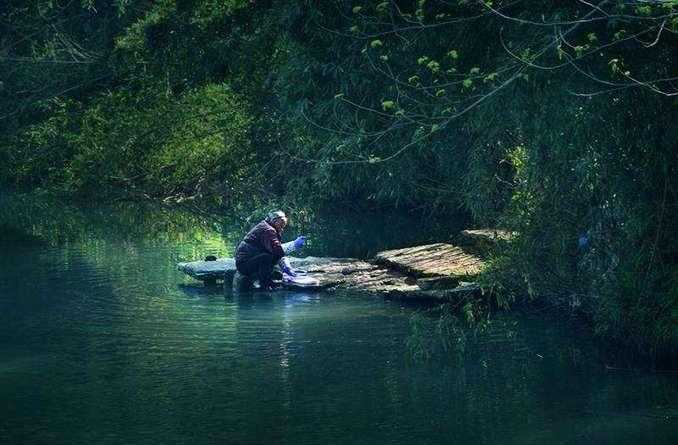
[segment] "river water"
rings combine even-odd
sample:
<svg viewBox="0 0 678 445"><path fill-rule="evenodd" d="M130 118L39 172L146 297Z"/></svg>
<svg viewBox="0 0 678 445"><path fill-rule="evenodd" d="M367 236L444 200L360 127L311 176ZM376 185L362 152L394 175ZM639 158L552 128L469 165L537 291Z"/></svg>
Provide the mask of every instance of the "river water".
<svg viewBox="0 0 678 445"><path fill-rule="evenodd" d="M678 443L678 374L610 369L579 323L543 312L492 315L488 326L451 339L438 335L438 317L420 315L425 307L349 294L283 292L235 297L228 289L205 288L175 270L176 262L229 253L250 221L224 220L221 225L179 210L127 205L98 206L85 209L28 198L0 199L0 444L273 444L476 443L481 444ZM310 254L367 255L376 250L441 237L430 229L422 235L391 218L329 218L302 227L312 238ZM422 328L429 353L424 361L413 353L412 344L422 344Z"/></svg>

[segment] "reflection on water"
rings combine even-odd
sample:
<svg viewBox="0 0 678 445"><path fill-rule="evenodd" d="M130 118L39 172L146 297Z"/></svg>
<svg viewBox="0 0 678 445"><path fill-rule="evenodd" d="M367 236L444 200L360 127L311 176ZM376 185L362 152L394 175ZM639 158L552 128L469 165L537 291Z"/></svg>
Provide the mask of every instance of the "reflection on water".
<svg viewBox="0 0 678 445"><path fill-rule="evenodd" d="M74 242L80 243L97 242L102 239L123 241L170 242L183 246L194 245L197 241L203 246L211 243L210 253L225 256L232 256L233 250L244 234L266 214L265 210L245 217L233 214L220 217L193 213L181 208L121 202L84 209L46 197L30 195L26 196L4 193L0 190L0 244L7 243L63 245ZM303 254L313 256L354 257L367 258L384 249L410 246L415 244L445 240L461 228L449 225L435 224L424 215L402 213L365 215L347 214L328 214L310 215L305 212L299 215L290 213L290 223L283 235L284 241L291 240L301 233L308 236ZM199 252L187 252L188 258L194 259Z"/></svg>
<svg viewBox="0 0 678 445"><path fill-rule="evenodd" d="M86 211L65 207L58 210L43 204L44 208L14 206L0 223L6 230L0 243L0 428L0 443L365 443L485 443L489 444L594 443L675 443L678 432L678 377L672 374L608 371L590 343L570 324L539 313L496 317L484 333L468 333L464 356L458 360L439 349L424 363L413 361L407 352L411 315L417 308L362 296L282 292L269 295L232 295L228 288L205 288L174 270L176 261L229 252L243 229L235 226L221 235L210 221L170 210L122 206Z"/></svg>

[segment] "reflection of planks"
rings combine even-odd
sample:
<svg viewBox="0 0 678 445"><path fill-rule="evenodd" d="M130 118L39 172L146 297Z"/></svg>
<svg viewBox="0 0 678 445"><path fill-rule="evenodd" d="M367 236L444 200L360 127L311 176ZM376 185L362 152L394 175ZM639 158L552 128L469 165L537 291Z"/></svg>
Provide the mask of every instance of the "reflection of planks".
<svg viewBox="0 0 678 445"><path fill-rule="evenodd" d="M470 278L479 274L483 266L483 260L455 245L441 243L386 251L378 253L375 258L376 263L390 266L419 277L446 276L460 278Z"/></svg>

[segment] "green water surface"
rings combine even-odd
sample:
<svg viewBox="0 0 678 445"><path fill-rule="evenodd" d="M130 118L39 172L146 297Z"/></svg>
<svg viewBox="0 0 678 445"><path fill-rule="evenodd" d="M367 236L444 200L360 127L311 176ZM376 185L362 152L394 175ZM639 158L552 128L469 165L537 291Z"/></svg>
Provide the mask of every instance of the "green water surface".
<svg viewBox="0 0 678 445"><path fill-rule="evenodd" d="M495 314L485 332L467 332L463 352L435 346L446 342L434 336L437 319L429 318L432 352L428 361L414 361L408 347L414 334L409 319L421 307L357 295L290 292L234 296L228 289L206 288L176 271L175 262L202 258L205 254L228 255L249 222L233 217L223 226L183 211L136 205L99 205L87 208L5 197L0 206L0 444L426 444L572 444L577 443L678 444L678 375L637 370L612 370L590 340L588 332L566 317L541 313ZM298 229L313 232L309 254L366 255L381 248L396 247L438 235L427 229L424 235L386 218L355 217L338 220L335 216Z"/></svg>

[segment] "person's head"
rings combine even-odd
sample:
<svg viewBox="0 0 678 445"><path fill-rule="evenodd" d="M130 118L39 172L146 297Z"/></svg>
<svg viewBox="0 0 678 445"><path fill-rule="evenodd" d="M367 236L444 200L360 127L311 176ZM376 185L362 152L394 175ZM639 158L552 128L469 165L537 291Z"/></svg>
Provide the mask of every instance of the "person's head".
<svg viewBox="0 0 678 445"><path fill-rule="evenodd" d="M280 211L275 211L269 213L266 218L266 221L274 227L275 227L278 232L282 231L287 224L288 220L284 212Z"/></svg>

